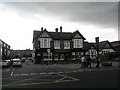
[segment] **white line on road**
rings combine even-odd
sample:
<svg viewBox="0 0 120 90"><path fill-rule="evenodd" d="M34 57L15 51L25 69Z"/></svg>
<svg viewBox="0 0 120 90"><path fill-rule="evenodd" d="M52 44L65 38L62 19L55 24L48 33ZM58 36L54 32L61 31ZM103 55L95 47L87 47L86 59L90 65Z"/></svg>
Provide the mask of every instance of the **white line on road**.
<svg viewBox="0 0 120 90"><path fill-rule="evenodd" d="M38 75L38 73L30 73L30 75Z"/></svg>
<svg viewBox="0 0 120 90"><path fill-rule="evenodd" d="M42 74L48 74L46 73L39 73Z"/></svg>
<svg viewBox="0 0 120 90"><path fill-rule="evenodd" d="M8 72L10 70L8 69L5 71Z"/></svg>
<svg viewBox="0 0 120 90"><path fill-rule="evenodd" d="M11 77L13 74L13 70L10 75Z"/></svg>

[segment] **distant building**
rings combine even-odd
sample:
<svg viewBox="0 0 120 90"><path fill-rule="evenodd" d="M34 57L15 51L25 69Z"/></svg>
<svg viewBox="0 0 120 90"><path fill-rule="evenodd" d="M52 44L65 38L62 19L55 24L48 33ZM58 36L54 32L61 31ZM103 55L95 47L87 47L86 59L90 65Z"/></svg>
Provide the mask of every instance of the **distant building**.
<svg viewBox="0 0 120 90"><path fill-rule="evenodd" d="M10 52L10 58L12 59L13 58L17 58L28 57L32 57L32 51L34 51L29 49L23 50L15 50L11 49Z"/></svg>
<svg viewBox="0 0 120 90"><path fill-rule="evenodd" d="M107 40L108 41L103 41L99 42L98 46L99 50L99 55L104 55L116 52L115 49L111 43ZM87 55L91 56L89 57L93 59L96 58L97 54L97 47L95 43L84 42L86 43L84 43L86 54Z"/></svg>
<svg viewBox="0 0 120 90"><path fill-rule="evenodd" d="M97 49L95 43L84 42L84 47L85 45L84 49L85 48L86 55L89 55L91 59L95 59L97 55Z"/></svg>
<svg viewBox="0 0 120 90"><path fill-rule="evenodd" d="M103 41L99 43L99 54L100 54L104 55L108 53L115 52L115 49L109 41L107 40L108 41Z"/></svg>
<svg viewBox="0 0 120 90"><path fill-rule="evenodd" d="M60 32L58 28L55 29L55 32L49 32L45 29L41 28L41 31L34 30L33 35L33 48L34 52L33 54L35 55L33 55L36 61L36 62L40 63L46 61L48 61L49 58L49 61L56 61L60 60L58 61L71 60L75 60L79 58L79 57L81 57L79 56L84 54L84 43L83 45L85 38L83 36L78 30L72 33L73 32L62 32L62 27L60 27Z"/></svg>
<svg viewBox="0 0 120 90"><path fill-rule="evenodd" d="M10 51L10 45L9 45L5 42L0 39L0 59L5 60L5 59L9 59Z"/></svg>

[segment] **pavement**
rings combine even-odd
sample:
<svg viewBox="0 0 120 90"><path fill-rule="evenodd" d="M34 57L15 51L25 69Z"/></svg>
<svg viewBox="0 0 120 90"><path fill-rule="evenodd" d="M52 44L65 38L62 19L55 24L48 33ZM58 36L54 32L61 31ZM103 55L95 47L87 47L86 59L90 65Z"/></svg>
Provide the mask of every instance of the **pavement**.
<svg viewBox="0 0 120 90"><path fill-rule="evenodd" d="M112 66L108 66L106 67L102 66L102 63L100 63L99 68L96 68L96 63L91 63L91 69L90 67L82 68L81 67L81 63L77 63L73 64L74 63L68 64L54 64L46 65L36 64L32 66L39 66L39 69L50 69L48 70L55 69L53 70L57 69L55 70L59 69L63 69L62 70L66 69L69 70L74 70L72 69L77 70L85 70L83 71L87 70L85 71L89 70L87 71L101 70L111 70L115 69L116 70L120 70L120 62L112 62ZM33 63L32 62L32 64L33 64Z"/></svg>

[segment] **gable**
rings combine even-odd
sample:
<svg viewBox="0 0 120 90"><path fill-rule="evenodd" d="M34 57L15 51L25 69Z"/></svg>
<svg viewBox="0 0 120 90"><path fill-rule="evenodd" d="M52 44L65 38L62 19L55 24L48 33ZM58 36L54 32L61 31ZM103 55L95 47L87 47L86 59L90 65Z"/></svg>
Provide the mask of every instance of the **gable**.
<svg viewBox="0 0 120 90"><path fill-rule="evenodd" d="M81 38L83 37L79 35L81 34L76 33L73 38Z"/></svg>
<svg viewBox="0 0 120 90"><path fill-rule="evenodd" d="M46 38L46 37L50 37L50 36L47 32L43 32L39 37Z"/></svg>
<svg viewBox="0 0 120 90"><path fill-rule="evenodd" d="M108 43L102 48L107 49L111 49L112 48Z"/></svg>

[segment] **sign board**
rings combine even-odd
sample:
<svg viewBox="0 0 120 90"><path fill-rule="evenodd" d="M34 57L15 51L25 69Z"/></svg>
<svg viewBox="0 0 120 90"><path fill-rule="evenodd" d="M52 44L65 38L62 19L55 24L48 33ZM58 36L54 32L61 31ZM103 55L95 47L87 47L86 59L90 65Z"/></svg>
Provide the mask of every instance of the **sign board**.
<svg viewBox="0 0 120 90"><path fill-rule="evenodd" d="M35 53L32 53L32 57L35 57Z"/></svg>
<svg viewBox="0 0 120 90"><path fill-rule="evenodd" d="M50 53L50 49L47 49L47 52Z"/></svg>

